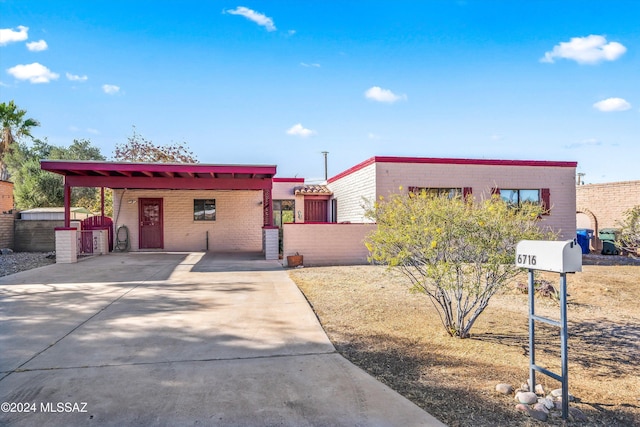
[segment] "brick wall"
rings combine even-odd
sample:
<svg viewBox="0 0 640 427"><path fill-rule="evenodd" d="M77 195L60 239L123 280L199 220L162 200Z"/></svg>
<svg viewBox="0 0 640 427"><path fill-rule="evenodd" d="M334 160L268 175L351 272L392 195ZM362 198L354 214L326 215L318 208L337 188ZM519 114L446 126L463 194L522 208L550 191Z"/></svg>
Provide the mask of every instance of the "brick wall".
<svg viewBox="0 0 640 427"><path fill-rule="evenodd" d="M367 264L368 251L363 243L366 235L374 231L377 225L372 224L284 224L283 237L283 254L286 262L286 257L298 253L304 256L304 265L344 265Z"/></svg>
<svg viewBox="0 0 640 427"><path fill-rule="evenodd" d="M15 249L14 244L14 214L4 214L0 213L0 248L8 248Z"/></svg>
<svg viewBox="0 0 640 427"><path fill-rule="evenodd" d="M251 251L260 252L262 248L262 233L263 217L262 202L263 198L262 191L248 191L158 190L115 190L114 195L114 220L116 229L123 224L129 228L130 247L133 252L139 250L138 198L163 198L164 250L171 251L200 251L206 249L206 235L209 231L209 251ZM193 221L193 199L216 199L216 221Z"/></svg>
<svg viewBox="0 0 640 427"><path fill-rule="evenodd" d="M363 206L364 199L374 201L381 196L386 197L393 193L408 191L408 187L455 188L471 187L473 197L479 200L490 196L492 188L515 189L537 189L548 188L550 192L551 214L544 216L541 225L549 227L559 233L559 239L571 239L575 237L576 224L575 211L575 168L571 167L455 164L449 164L376 162L330 182L329 186L338 202L338 221L366 222Z"/></svg>
<svg viewBox="0 0 640 427"><path fill-rule="evenodd" d="M617 222L623 220L624 212L635 206L640 204L640 181L627 181L610 183L581 185L576 188L576 209L578 213L579 228L589 228L594 230L597 236L598 231L603 228L619 228Z"/></svg>
<svg viewBox="0 0 640 427"><path fill-rule="evenodd" d="M328 186L333 193L333 198L337 199L337 222L350 222L355 223L372 222L365 215L365 210L362 205L368 202L373 203L376 199L376 164L371 164L361 169L329 183Z"/></svg>
<svg viewBox="0 0 640 427"><path fill-rule="evenodd" d="M13 183L6 181L0 181L0 214L7 213L11 212L14 208L13 187L14 187Z"/></svg>
<svg viewBox="0 0 640 427"><path fill-rule="evenodd" d="M377 195L387 196L391 193L399 192L400 185L406 192L409 186L440 188L456 188L471 187L473 196L477 201L491 196L491 188L514 189L536 189L549 188L551 209L550 215L543 216L541 225L550 227L560 234L559 239L575 239L576 225L575 211L576 207L575 182L575 168L569 167L456 164L400 163L376 163L377 170L376 189Z"/></svg>

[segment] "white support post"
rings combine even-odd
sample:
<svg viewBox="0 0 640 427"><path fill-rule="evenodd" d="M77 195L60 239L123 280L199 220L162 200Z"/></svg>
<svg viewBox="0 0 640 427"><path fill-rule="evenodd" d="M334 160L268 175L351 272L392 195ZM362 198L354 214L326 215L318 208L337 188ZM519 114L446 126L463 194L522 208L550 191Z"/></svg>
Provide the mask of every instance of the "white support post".
<svg viewBox="0 0 640 427"><path fill-rule="evenodd" d="M268 227L264 226L263 229L263 246L266 260L279 260L279 227Z"/></svg>
<svg viewBox="0 0 640 427"><path fill-rule="evenodd" d="M56 263L77 263L77 229L68 227L55 228L55 239L56 259Z"/></svg>

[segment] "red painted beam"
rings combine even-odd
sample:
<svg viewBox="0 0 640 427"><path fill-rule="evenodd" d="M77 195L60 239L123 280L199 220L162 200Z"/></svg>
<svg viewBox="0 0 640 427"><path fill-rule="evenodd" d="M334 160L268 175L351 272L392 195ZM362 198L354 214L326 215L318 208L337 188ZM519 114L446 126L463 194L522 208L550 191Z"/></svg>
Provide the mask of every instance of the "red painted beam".
<svg viewBox="0 0 640 427"><path fill-rule="evenodd" d="M221 190L256 190L271 189L272 185L272 178L254 179L247 179L217 178L213 179L193 178L137 177L119 177L113 176L109 177L93 176L67 176L65 179L68 184L75 187L97 187L143 189L198 189Z"/></svg>
<svg viewBox="0 0 640 427"><path fill-rule="evenodd" d="M276 170L276 165L220 165L198 164L182 164L148 163L112 162L90 161L74 161L52 160L41 160L41 169L65 175L72 171L81 171L83 170L100 173L100 171L121 173L126 171L131 172L188 173L203 173L207 174L218 173L223 173L228 174L237 173L275 176Z"/></svg>

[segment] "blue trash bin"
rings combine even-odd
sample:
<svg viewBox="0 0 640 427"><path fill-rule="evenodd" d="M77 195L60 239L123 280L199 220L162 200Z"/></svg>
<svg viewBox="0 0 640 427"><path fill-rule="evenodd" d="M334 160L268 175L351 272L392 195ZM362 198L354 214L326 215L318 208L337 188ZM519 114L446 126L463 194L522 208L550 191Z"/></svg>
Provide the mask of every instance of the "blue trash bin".
<svg viewBox="0 0 640 427"><path fill-rule="evenodd" d="M583 254L590 254L590 242L594 235L594 230L590 229L577 229L577 242L580 246Z"/></svg>

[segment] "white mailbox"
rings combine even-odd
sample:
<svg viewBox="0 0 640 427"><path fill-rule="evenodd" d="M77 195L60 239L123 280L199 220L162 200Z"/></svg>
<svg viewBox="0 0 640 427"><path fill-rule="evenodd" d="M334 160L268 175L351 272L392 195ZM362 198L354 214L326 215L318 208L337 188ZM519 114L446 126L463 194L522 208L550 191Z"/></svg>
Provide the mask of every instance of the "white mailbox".
<svg viewBox="0 0 640 427"><path fill-rule="evenodd" d="M562 273L577 272L582 272L582 251L580 246L572 240L564 241L545 241L523 240L518 243L516 247L516 266L531 269Z"/></svg>

